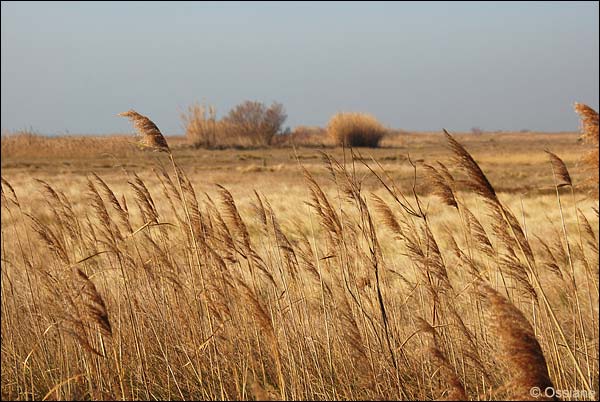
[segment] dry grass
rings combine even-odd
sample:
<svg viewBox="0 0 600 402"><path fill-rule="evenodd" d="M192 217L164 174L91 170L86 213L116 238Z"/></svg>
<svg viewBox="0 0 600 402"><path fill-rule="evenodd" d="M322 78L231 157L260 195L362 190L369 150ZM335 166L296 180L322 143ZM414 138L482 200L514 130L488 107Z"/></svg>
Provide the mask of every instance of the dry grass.
<svg viewBox="0 0 600 402"><path fill-rule="evenodd" d="M585 197L576 163L580 153L575 136L520 137L506 142L503 136L464 136L442 135L405 136L403 147L371 150L374 160L362 154L365 150L316 152L313 148L231 151L195 151L177 147L144 119L153 145L168 151L113 158L121 168L105 167L97 175L93 160L64 175L59 175L62 159L45 156L46 168L34 171L12 156L2 164L2 399L134 399L433 400L527 399L531 387L584 390L590 400L598 397L598 201ZM495 158L503 152L517 162L505 168ZM521 168L528 191L508 174ZM539 148L528 160L517 152L533 144ZM497 148L489 152L491 138Z"/></svg>
<svg viewBox="0 0 600 402"><path fill-rule="evenodd" d="M20 160L34 158L56 159L85 158L97 158L103 155L128 156L137 153L129 136L122 135L100 136L66 136L50 137L27 131L20 131L2 136L1 155L3 159L11 159Z"/></svg>
<svg viewBox="0 0 600 402"><path fill-rule="evenodd" d="M327 131L332 140L337 144L355 147L377 147L388 130L371 115L363 113L338 113L331 118L327 126Z"/></svg>

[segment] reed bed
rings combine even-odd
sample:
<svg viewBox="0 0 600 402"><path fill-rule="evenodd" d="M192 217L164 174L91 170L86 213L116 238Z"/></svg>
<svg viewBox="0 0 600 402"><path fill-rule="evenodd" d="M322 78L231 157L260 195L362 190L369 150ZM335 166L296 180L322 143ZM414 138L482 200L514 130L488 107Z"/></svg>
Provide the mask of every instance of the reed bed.
<svg viewBox="0 0 600 402"><path fill-rule="evenodd" d="M2 178L2 398L21 400L152 400L156 399L199 400L479 400L534 399L531 388L579 391L562 399L593 399L598 397L598 203L592 199L582 200L560 155L548 153L548 174L555 181L555 207L561 221L549 222L555 235L537 234L527 224L527 210L512 211L468 151L449 133L445 133L452 164L415 165L412 160L402 161L424 175L442 210L453 217L454 226L443 224L413 188L399 188L378 162L349 151L343 160L322 152L322 163L328 173L328 189L298 162L298 172L304 176L305 190L302 219L289 221L276 213L269 198L254 190L250 210L243 212L228 188L217 186L217 196L198 193L188 175L177 163L159 129L147 118L132 111L126 113L137 125L144 145L159 151L153 171L159 186L150 186L136 172L124 169L123 179L129 190L118 193L99 175L91 173L86 180L85 205L78 205L62 190L42 181L37 182L46 207L34 210L20 202L21 194ZM364 169L381 185L377 193L363 191Z"/></svg>
<svg viewBox="0 0 600 402"><path fill-rule="evenodd" d="M123 135L99 136L68 136L48 137L29 131L20 131L1 136L1 155L3 159L46 158L90 158L102 155L114 155L120 157L133 156L136 152L136 147L131 144L131 137Z"/></svg>

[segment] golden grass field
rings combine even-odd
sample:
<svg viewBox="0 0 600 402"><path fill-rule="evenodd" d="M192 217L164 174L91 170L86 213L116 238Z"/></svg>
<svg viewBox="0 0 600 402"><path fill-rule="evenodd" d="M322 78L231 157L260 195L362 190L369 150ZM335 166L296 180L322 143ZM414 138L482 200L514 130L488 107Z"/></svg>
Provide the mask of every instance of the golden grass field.
<svg viewBox="0 0 600 402"><path fill-rule="evenodd" d="M119 400L200 399L279 400L461 400L544 399L543 391L550 386L565 400L599 399L598 279L598 198L580 159L595 146L581 141L579 132L565 133L491 133L479 134L407 133L385 136L378 148L341 149L329 143L244 149L205 150L188 147L184 137L166 137L170 152L138 151L133 136L53 138L2 138L2 399ZM540 398L531 396L532 386L543 390ZM552 160L546 149L561 158Z"/></svg>

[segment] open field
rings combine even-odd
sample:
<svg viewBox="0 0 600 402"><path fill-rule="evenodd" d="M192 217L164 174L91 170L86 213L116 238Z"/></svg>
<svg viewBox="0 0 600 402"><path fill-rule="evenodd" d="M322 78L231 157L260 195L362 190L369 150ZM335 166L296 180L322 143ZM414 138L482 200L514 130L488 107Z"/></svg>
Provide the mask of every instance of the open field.
<svg viewBox="0 0 600 402"><path fill-rule="evenodd" d="M2 153L2 168L4 176L18 183L22 180L27 181L32 177L72 180L84 179L85 175L93 171L110 181L114 176L116 182L121 181L123 168L135 171L139 174L149 173L156 162L155 154L136 150L132 137L120 136L108 139L76 137L76 141L63 137L38 140L12 147L3 140ZM245 189L257 188L263 191L279 191L272 186L265 186L265 182L273 181L282 185L295 186L303 184L298 175L298 162L318 177L325 173L320 152L326 152L336 158L343 159L343 149L330 144L311 147L306 146L273 148L209 150L186 147L184 137L167 137L178 163L202 191L211 191L216 183L228 186L235 192L238 183L243 183ZM545 149L557 153L570 169L575 183L579 183L581 174L578 165L581 156L589 147L578 141L579 133L558 133L554 134L534 133L500 133L479 135L459 134L455 136L473 155L499 192L522 193L553 193L553 181ZM402 135L384 139L381 148L358 148L362 158L375 158L394 179L405 185L412 185L413 169L408 160L408 155L417 164L441 162L446 163L451 158L441 133L419 133ZM367 178L367 184L377 186L376 181ZM194 180L197 174L201 180Z"/></svg>
<svg viewBox="0 0 600 402"><path fill-rule="evenodd" d="M183 138L166 137L173 154L135 150L132 137L2 140L2 399L263 399L326 400L532 399L531 387L574 391L560 399L597 399L599 390L598 267L598 201L579 162L590 146L578 141L579 133L514 133L458 134L448 139L441 133L408 133L384 138L380 148L343 149L327 143L309 146L210 150L189 148ZM562 159L551 164L546 149Z"/></svg>

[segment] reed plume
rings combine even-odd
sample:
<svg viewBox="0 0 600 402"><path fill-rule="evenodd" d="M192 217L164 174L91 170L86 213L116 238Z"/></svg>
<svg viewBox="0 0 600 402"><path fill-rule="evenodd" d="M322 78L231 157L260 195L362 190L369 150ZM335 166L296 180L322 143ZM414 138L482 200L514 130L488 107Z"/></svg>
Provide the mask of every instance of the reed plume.
<svg viewBox="0 0 600 402"><path fill-rule="evenodd" d="M434 167L425 163L424 168L426 172L425 176L431 187L433 194L437 195L446 204L453 207L458 208L457 202L454 193L448 180L448 176L444 174L447 172L440 172Z"/></svg>
<svg viewBox="0 0 600 402"><path fill-rule="evenodd" d="M437 367L435 371L440 378L440 382L445 386L441 394L436 400L447 401L464 401L468 400L464 387L461 381L458 377L453 366L448 360L444 354L441 347L440 337L434 328L421 317L415 317L418 329L426 335L425 344L424 357Z"/></svg>
<svg viewBox="0 0 600 402"><path fill-rule="evenodd" d="M466 174L469 179L466 184L469 189L480 195L492 203L497 204L498 200L494 189L485 175L479 166L472 157L461 144L457 141L444 129L444 133L448 142L450 148L454 154L456 163Z"/></svg>
<svg viewBox="0 0 600 402"><path fill-rule="evenodd" d="M499 348L494 350L497 358L511 374L510 379L504 386L510 400L554 400L554 398L546 399L543 394L537 398L533 397L530 392L533 386L543 390L549 387L554 388L549 376L545 357L531 325L521 311L513 304L495 290L483 282L479 282L477 290L482 297L489 314L488 327L492 335L498 340Z"/></svg>
<svg viewBox="0 0 600 402"><path fill-rule="evenodd" d="M599 117L598 112L586 105L581 103L575 103L574 106L575 111L579 114L581 121L581 126L582 138L592 144L598 145L599 141Z"/></svg>
<svg viewBox="0 0 600 402"><path fill-rule="evenodd" d="M5 195L4 186L5 188L5 185L12 195L12 202L19 206L18 199L14 190L11 184L2 177L0 178L1 182L0 190L1 192L3 202L4 200L8 201L10 199Z"/></svg>
<svg viewBox="0 0 600 402"><path fill-rule="evenodd" d="M110 336L112 335L112 328L109 319L108 313L105 302L94 284L82 270L77 268L74 272L76 280L81 287L81 293L82 297L81 302L84 308L85 316L90 322L98 325L103 334Z"/></svg>
<svg viewBox="0 0 600 402"><path fill-rule="evenodd" d="M480 222L474 214L467 208L463 206L463 211L465 216L465 220L470 232L473 237L475 247L482 253L486 255L491 258L495 257L496 252L492 244L488 235Z"/></svg>
<svg viewBox="0 0 600 402"><path fill-rule="evenodd" d="M581 124L580 128L581 132L581 140L585 143L590 144L593 148L582 156L581 161L584 166L585 171L589 173L589 178L585 181L594 187L596 191L592 193L596 199L598 198L599 172L600 163L599 160L599 117L598 112L586 105L581 103L575 103L574 108L576 112L580 116Z"/></svg>
<svg viewBox="0 0 600 402"><path fill-rule="evenodd" d="M554 175L557 180L557 187L570 186L572 185L572 181L570 175L566 166L562 159L555 154L547 150L545 152L547 153L551 163L552 168Z"/></svg>
<svg viewBox="0 0 600 402"><path fill-rule="evenodd" d="M132 109L128 111L120 113L117 115L127 118L134 123L134 126L140 137L139 142L141 146L150 148L158 151L170 153L171 152L166 140L158 128L149 118L138 113Z"/></svg>

